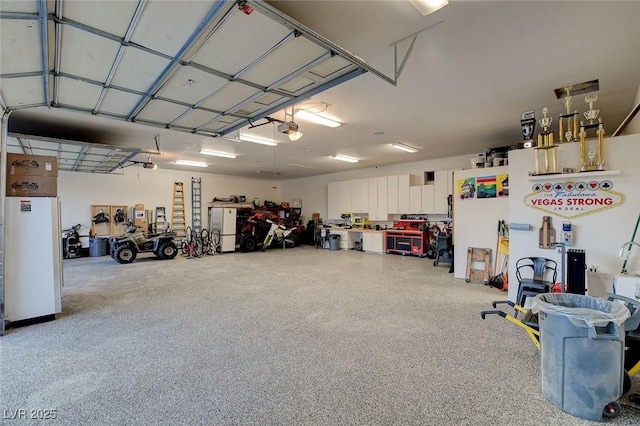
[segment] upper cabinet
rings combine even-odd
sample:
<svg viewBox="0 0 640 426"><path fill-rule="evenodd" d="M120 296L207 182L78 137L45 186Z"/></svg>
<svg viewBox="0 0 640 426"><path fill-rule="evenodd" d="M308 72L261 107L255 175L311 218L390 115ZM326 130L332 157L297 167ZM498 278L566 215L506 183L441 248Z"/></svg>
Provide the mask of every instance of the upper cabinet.
<svg viewBox="0 0 640 426"><path fill-rule="evenodd" d="M340 182L329 182L328 185L328 219L340 219Z"/></svg>
<svg viewBox="0 0 640 426"><path fill-rule="evenodd" d="M369 213L369 179L358 179L351 181L351 196L352 194L351 203L351 213Z"/></svg>
<svg viewBox="0 0 640 426"><path fill-rule="evenodd" d="M449 170L435 171L434 194L434 209L433 213L438 214L448 214L448 198L449 194L452 194L452 171Z"/></svg>
<svg viewBox="0 0 640 426"><path fill-rule="evenodd" d="M387 212L390 214L399 214L408 213L410 209L410 174L405 175L391 176L387 176L388 192L388 199Z"/></svg>
<svg viewBox="0 0 640 426"><path fill-rule="evenodd" d="M388 220L388 184L387 177L377 177L377 214L375 218L369 218L372 220Z"/></svg>

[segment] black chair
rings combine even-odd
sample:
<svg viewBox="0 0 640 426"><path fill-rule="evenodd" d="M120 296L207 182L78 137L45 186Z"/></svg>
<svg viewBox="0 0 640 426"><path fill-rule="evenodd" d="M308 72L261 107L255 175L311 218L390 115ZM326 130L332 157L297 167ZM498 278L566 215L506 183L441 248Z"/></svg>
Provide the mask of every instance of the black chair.
<svg viewBox="0 0 640 426"><path fill-rule="evenodd" d="M519 283L517 299L517 304L523 306L528 296L535 297L537 294L550 292L553 285L555 284L557 276L557 263L553 260L541 257L526 257L519 259L516 263L516 277Z"/></svg>

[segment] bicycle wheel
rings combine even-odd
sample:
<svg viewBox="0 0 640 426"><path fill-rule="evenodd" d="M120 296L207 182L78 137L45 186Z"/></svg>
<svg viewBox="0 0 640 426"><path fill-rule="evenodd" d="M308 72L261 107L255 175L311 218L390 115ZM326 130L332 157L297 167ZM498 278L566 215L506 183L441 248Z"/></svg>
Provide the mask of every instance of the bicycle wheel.
<svg viewBox="0 0 640 426"><path fill-rule="evenodd" d="M202 241L203 249L203 253L209 255L213 254L212 246L208 231L207 229L203 229L200 235L200 237Z"/></svg>
<svg viewBox="0 0 640 426"><path fill-rule="evenodd" d="M193 247L193 255L196 257L201 257L203 254L203 246L201 238L197 231L193 230L191 232L191 243Z"/></svg>
<svg viewBox="0 0 640 426"><path fill-rule="evenodd" d="M210 236L211 243L214 251L215 252L217 252L220 244L220 230L216 228L215 228L211 231Z"/></svg>
<svg viewBox="0 0 640 426"><path fill-rule="evenodd" d="M193 232L193 231L190 226L187 226L186 231L186 239L188 244L190 244L192 240Z"/></svg>

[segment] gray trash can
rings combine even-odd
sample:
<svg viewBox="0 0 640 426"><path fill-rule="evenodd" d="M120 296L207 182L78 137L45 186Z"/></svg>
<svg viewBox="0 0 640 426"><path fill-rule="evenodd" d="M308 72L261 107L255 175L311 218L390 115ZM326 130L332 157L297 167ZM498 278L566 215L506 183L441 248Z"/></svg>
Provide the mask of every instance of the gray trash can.
<svg viewBox="0 0 640 426"><path fill-rule="evenodd" d="M625 337L624 322L630 315L629 311L623 304L582 295L562 293L544 293L535 297L534 312L538 312L540 331L540 371L542 392L549 401L570 414L593 421L601 421L604 408L610 403L619 399L622 394L624 367L624 345Z"/></svg>
<svg viewBox="0 0 640 426"><path fill-rule="evenodd" d="M336 234L330 234L329 237L329 246L330 250L339 250L340 248L340 235Z"/></svg>
<svg viewBox="0 0 640 426"><path fill-rule="evenodd" d="M96 257L103 256L107 255L108 239L104 238L92 238L90 240L89 253L91 257Z"/></svg>

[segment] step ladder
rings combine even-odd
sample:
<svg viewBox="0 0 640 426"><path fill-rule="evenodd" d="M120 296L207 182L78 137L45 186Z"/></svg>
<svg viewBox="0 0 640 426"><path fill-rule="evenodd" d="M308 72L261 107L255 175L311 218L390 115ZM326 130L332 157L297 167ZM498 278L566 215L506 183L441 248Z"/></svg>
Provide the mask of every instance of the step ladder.
<svg viewBox="0 0 640 426"><path fill-rule="evenodd" d="M191 229L198 229L202 230L202 210L201 187L202 184L201 179L203 178L196 178L192 177L191 182Z"/></svg>
<svg viewBox="0 0 640 426"><path fill-rule="evenodd" d="M166 211L165 207L155 207L155 212L154 229L156 233L161 232L162 232L166 222Z"/></svg>
<svg viewBox="0 0 640 426"><path fill-rule="evenodd" d="M171 222L171 229L176 235L176 239L179 241L186 237L186 218L184 196L184 186L182 182L174 182L172 211Z"/></svg>

